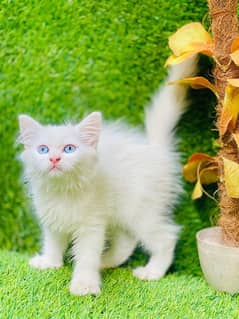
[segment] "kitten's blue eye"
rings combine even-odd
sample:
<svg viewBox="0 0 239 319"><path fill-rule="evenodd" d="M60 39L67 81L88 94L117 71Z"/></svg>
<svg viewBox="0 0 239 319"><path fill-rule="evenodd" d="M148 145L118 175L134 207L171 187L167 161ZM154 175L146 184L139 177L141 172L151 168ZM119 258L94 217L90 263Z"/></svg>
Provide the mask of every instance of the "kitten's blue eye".
<svg viewBox="0 0 239 319"><path fill-rule="evenodd" d="M77 147L71 144L69 144L65 146L63 150L65 153L71 153L75 152L76 148Z"/></svg>
<svg viewBox="0 0 239 319"><path fill-rule="evenodd" d="M40 145L40 147L39 145L37 149L38 153L42 154L46 154L50 151L49 150L48 146L44 145Z"/></svg>

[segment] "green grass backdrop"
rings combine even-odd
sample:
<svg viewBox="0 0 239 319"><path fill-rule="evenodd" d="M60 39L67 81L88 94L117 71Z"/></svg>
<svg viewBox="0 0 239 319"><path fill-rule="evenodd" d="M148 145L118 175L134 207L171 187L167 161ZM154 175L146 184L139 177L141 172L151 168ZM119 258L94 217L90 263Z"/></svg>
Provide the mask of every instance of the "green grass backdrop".
<svg viewBox="0 0 239 319"><path fill-rule="evenodd" d="M195 234L198 229L210 224L210 217L216 213L215 204L205 198L193 203L190 198L192 186L184 183L185 192L175 212L176 219L183 227L176 253L175 261L168 276L158 282L145 283L133 278L129 268L146 260L146 256L141 252L136 252L127 265L115 270L105 272L103 278L103 293L99 298L87 297L79 298L70 296L66 287L70 278L71 264L58 271L41 272L28 268L27 259L39 247L40 233L24 188L21 182L21 167L17 159L19 148L14 145L18 130L17 117L19 113L27 113L45 123L59 123L68 119L79 120L85 113L100 109L107 120L123 117L133 125L143 125L143 109L149 102L150 97L165 77L166 71L163 66L169 52L167 41L168 36L185 23L193 21L202 21L207 12L207 0L101 0L54 0L50 1L22 0L0 0L0 7L0 146L0 195L0 318L18 319L37 318L178 318L239 318L238 297L214 292L203 280L198 261L195 240ZM192 102L189 109L180 122L177 133L180 139L179 148L182 153L183 164L189 155L195 151L214 152L214 134L212 130L214 118L213 99L211 94L204 90L199 92L191 92ZM202 62L205 73L210 76L206 61Z"/></svg>

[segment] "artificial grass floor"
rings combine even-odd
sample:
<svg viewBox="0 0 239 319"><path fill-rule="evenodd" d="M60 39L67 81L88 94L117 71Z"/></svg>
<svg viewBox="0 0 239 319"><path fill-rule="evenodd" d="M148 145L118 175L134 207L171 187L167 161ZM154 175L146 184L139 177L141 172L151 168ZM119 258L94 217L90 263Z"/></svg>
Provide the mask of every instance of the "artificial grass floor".
<svg viewBox="0 0 239 319"><path fill-rule="evenodd" d="M133 277L129 268L145 262L147 257L138 251L126 265L118 269L104 272L102 294L97 297L72 297L67 290L71 274L70 264L57 271L36 271L27 266L29 257L39 249L40 235L20 179L21 169L16 157L19 152L14 146L18 128L17 117L19 113L27 113L45 123L58 123L70 119L78 121L84 113L100 109L107 120L125 117L129 123L142 125L144 108L166 73L163 65L169 53L167 39L179 26L192 21L202 21L207 11L207 0L110 0L67 0L26 0L16 1L2 0L0 8L0 153L0 308L0 319L113 318L181 318L239 319L238 297L216 292L205 283L199 267L195 239L196 231L210 224L210 216L215 215L215 203L205 198L193 203L190 197L192 186L184 183L185 194L175 212L176 219L183 227L176 251L175 261L166 277L156 282L143 282ZM177 132L180 138L179 148L182 154L182 163L195 151L215 153L212 98L204 91L192 92L193 103L181 121Z"/></svg>
<svg viewBox="0 0 239 319"><path fill-rule="evenodd" d="M66 266L56 271L39 271L31 269L27 264L28 256L16 253L1 251L0 256L1 263L0 268L0 319L29 319L38 318L45 319L49 318L66 319L101 318L124 319L128 318L147 319L153 318L192 319L210 319L214 318L221 319L238 319L239 315L238 305L239 301L239 296L222 293L216 293L213 289L209 288L201 276L181 273L171 273L159 281L151 282L143 282L133 277L129 267L124 267L103 272L103 287L101 295L97 296L76 297L69 295L68 286L71 274L70 266Z"/></svg>

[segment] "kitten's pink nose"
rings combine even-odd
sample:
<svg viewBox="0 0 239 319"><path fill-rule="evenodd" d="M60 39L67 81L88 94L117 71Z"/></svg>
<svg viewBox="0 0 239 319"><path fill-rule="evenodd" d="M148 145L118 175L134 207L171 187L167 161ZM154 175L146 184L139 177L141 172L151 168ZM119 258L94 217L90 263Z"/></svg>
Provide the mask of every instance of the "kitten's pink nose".
<svg viewBox="0 0 239 319"><path fill-rule="evenodd" d="M49 159L54 165L62 159L59 157L53 157Z"/></svg>

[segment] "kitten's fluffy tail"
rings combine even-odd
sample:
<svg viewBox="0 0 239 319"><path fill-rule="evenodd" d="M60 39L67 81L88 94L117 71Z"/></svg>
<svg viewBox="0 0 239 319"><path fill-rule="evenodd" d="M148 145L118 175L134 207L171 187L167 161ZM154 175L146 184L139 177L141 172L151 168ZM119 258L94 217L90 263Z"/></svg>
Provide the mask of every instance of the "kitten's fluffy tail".
<svg viewBox="0 0 239 319"><path fill-rule="evenodd" d="M154 144L163 143L170 143L171 139L173 135L173 130L185 109L187 105L187 93L188 85L167 85L168 82L175 81L186 77L190 77L196 74L197 68L198 56L195 56L183 62L172 67L169 72L167 79L163 85L155 95L152 100L152 104L146 111L146 129L148 138L150 143Z"/></svg>

